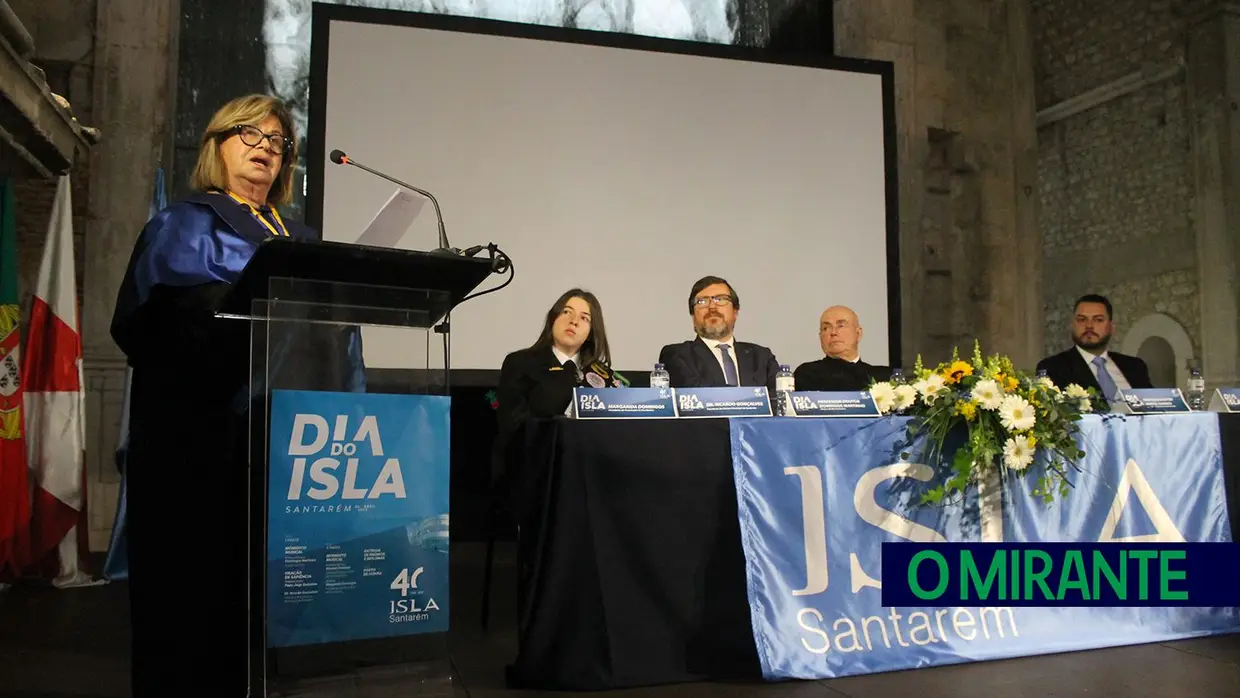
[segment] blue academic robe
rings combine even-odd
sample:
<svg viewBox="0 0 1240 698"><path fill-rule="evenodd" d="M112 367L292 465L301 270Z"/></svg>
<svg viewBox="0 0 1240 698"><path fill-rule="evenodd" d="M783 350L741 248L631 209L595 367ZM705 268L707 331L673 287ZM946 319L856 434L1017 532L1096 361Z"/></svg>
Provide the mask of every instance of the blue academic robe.
<svg viewBox="0 0 1240 698"><path fill-rule="evenodd" d="M149 220L137 241L119 293L110 331L133 369L126 468L133 687L134 697L179 695L189 680L202 695L243 695L246 679L247 595L247 553L253 532L248 525L248 489L264 484L261 471L252 481L248 466L249 424L250 386L250 322L213 316L269 230L232 198L211 192L173 203ZM272 349L275 386L322 390L363 390L360 336L356 328L311 325L281 336L282 343ZM295 377L297 362L340 356L333 370L312 372L319 384L295 386L279 379L281 367ZM286 220L291 238L316 239L311 228Z"/></svg>

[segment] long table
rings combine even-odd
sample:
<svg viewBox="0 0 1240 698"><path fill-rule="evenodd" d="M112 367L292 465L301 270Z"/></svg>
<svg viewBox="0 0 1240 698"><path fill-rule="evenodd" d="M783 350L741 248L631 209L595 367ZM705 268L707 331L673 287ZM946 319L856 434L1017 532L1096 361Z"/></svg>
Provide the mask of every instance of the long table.
<svg viewBox="0 0 1240 698"><path fill-rule="evenodd" d="M900 428L898 420L741 419L576 421L558 418L532 423L527 430L517 487L522 523L520 550L524 592L519 622L519 654L509 669L509 684L515 687L588 690L707 680L814 677L896 669L890 660L818 655L788 659L788 648L758 647L754 637L772 617L769 610L752 606L764 573L755 517L767 517L763 491L745 480L773 470L761 460L761 448L777 449L765 458L819 459L829 478L873 470L892 456L877 446ZM1180 418L1216 441L1199 445L1202 458L1214 452L1224 474L1213 517L1236 540L1239 516L1227 518L1240 504L1240 418L1200 414L1177 417L1127 418L1128 426L1109 425L1096 418L1085 425L1085 441L1114 437L1113 430L1123 428L1127 445L1092 445L1105 471L1124 466L1102 450L1151 449L1143 471L1170 473L1185 464L1159 460L1157 438L1133 437L1141 419L1166 421ZM875 550L861 550L851 574L853 594L864 593L866 565L877 578ZM908 658L922 665L991 658L985 651L968 650L973 654ZM845 551L832 561L836 587L849 585L849 556ZM1230 619L1213 616L1204 632L1225 632ZM1081 491L1074 491L1062 507L1086 507ZM794 538L802 533L790 526L767 539ZM828 496L825 504L827 520L841 519ZM847 527L830 533L831 544L850 534ZM1084 648L1066 645L1046 652ZM840 457L874 461L846 463ZM809 633L807 648L818 638ZM738 509L738 481L743 486ZM1035 626L1060 621L1042 619ZM1097 641L1099 646L1124 642ZM819 618L834 609L823 607Z"/></svg>

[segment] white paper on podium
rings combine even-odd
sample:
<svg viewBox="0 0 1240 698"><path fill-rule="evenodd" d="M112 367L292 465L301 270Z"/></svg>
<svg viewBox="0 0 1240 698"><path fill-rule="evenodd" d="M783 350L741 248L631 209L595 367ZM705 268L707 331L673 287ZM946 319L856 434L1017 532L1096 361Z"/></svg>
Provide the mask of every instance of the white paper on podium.
<svg viewBox="0 0 1240 698"><path fill-rule="evenodd" d="M425 204L425 199L407 190L397 189L356 240L356 244L375 247L395 248L405 235Z"/></svg>

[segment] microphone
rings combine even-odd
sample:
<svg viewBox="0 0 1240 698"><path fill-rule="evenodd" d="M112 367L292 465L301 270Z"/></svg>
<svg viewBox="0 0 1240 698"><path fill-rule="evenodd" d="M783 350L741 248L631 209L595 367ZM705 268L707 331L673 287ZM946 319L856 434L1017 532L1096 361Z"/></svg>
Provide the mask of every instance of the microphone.
<svg viewBox="0 0 1240 698"><path fill-rule="evenodd" d="M350 158L342 150L336 149L329 154L330 160L336 164L345 164L357 167L369 173L422 195L431 201L434 207L437 217L440 248L433 251L435 253L457 255L461 252L450 246L446 233L443 219L439 204L435 197L429 192L397 179L359 163ZM477 254L480 249L472 254Z"/></svg>

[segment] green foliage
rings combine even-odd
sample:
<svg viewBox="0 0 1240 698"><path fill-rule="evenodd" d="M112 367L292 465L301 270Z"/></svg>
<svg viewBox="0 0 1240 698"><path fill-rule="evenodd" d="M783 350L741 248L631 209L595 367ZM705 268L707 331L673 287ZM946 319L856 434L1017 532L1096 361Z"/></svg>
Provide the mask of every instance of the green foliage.
<svg viewBox="0 0 1240 698"><path fill-rule="evenodd" d="M1000 473L1026 476L1039 470L1030 466L1037 462L1044 466L1032 493L1047 503L1067 495L1071 485L1066 474L1086 455L1078 444L1079 422L1084 413L1105 409L1106 403L1097 392L1074 384L1061 389L1046 378L1034 377L1016 369L1009 357L998 355L984 356L977 341L968 362L961 359L959 349L953 349L952 360L927 369L920 355L915 360L912 385L902 386L876 381L870 388L881 409L914 417L907 428L909 440L925 437L924 463L947 468L946 479L923 496L924 503L941 504L959 496L985 472L998 469ZM949 457L943 451L949 439L963 441Z"/></svg>

